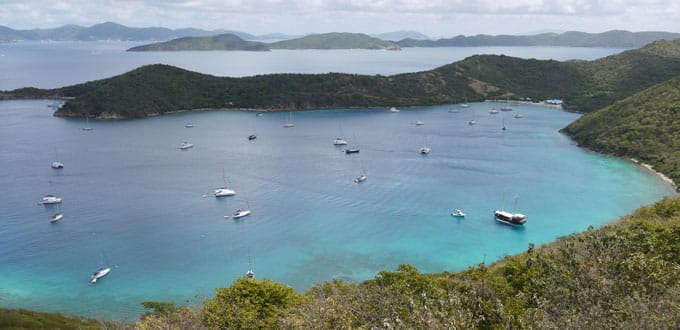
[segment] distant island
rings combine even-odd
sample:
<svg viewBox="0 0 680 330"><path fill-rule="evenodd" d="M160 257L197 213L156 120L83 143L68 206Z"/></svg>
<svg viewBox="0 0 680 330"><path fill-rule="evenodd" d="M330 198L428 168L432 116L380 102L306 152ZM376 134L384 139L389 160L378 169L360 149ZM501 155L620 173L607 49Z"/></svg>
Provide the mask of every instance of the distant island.
<svg viewBox="0 0 680 330"><path fill-rule="evenodd" d="M185 37L163 42L133 47L127 51L195 51L218 50L233 50L266 51L272 49L385 49L398 50L400 47L395 43L375 38L364 34L348 33L328 33L324 34L316 34L298 38L269 43L246 41L233 34L226 34L209 37Z"/></svg>
<svg viewBox="0 0 680 330"><path fill-rule="evenodd" d="M572 111L591 112L625 98L653 85L680 75L680 42L657 41L642 48L628 51L593 61L566 61L523 59L500 55L478 55L428 71L387 76L375 76L335 73L321 74L273 74L239 78L219 77L197 73L166 65L147 65L115 77L54 89L24 88L0 93L0 99L23 98L67 98L65 104L55 112L55 116L94 117L102 119L139 118L167 113L200 109L253 109L273 111L309 109L424 106L457 103L466 98L470 101L498 98L542 100L555 97L563 99L567 108Z"/></svg>
<svg viewBox="0 0 680 330"><path fill-rule="evenodd" d="M680 38L680 33L662 32L635 32L615 30L599 33L589 33L573 31L561 33L546 33L527 35L493 35L457 36L432 40L427 36L416 31L398 31L367 35L372 38L393 43L403 48L410 47L468 47L491 46L549 46L582 47L638 48L657 40L674 40ZM206 30L190 28L180 29L171 29L160 27L129 27L112 22L106 22L88 27L69 25L47 29L18 30L0 25L0 42L35 41L45 40L62 41L86 41L109 40L134 41L165 41L186 37L212 37L225 34L232 34L244 40L251 41L299 39L303 37L279 33L256 35L241 31L227 30ZM353 46L340 48L355 48L380 49L373 46ZM332 33L316 34L326 36L332 38ZM279 48L291 49L290 44Z"/></svg>

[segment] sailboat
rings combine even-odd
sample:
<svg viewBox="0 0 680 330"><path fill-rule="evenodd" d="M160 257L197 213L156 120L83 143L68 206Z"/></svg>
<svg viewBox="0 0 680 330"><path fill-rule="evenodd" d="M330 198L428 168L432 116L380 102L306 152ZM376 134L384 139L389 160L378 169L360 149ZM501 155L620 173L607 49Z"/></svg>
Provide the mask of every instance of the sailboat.
<svg viewBox="0 0 680 330"><path fill-rule="evenodd" d="M430 149L427 145L427 143L425 143L424 146L419 149L419 151L422 155L426 155L430 153Z"/></svg>
<svg viewBox="0 0 680 330"><path fill-rule="evenodd" d="M246 199L246 208L240 208L236 210L232 216L233 219L236 219L250 215L251 213L249 205L247 198Z"/></svg>
<svg viewBox="0 0 680 330"><path fill-rule="evenodd" d="M501 111L511 111L513 110L511 106L510 107L509 97L510 96L506 97L506 101L505 105L500 108Z"/></svg>
<svg viewBox="0 0 680 330"><path fill-rule="evenodd" d="M64 215L61 212L60 204L57 204L58 208L58 212L53 215L54 216L50 217L50 222L52 223L56 223L63 219Z"/></svg>
<svg viewBox="0 0 680 330"><path fill-rule="evenodd" d="M59 197L54 195L48 194L43 197L42 200L39 204L47 205L48 204L57 204L62 202L62 198Z"/></svg>
<svg viewBox="0 0 680 330"><path fill-rule="evenodd" d="M92 274L91 279L91 283L97 283L97 280L107 275L111 270L111 268L109 267L102 267L100 268Z"/></svg>
<svg viewBox="0 0 680 330"><path fill-rule="evenodd" d="M59 160L54 160L56 161L52 162L51 167L54 169L62 169L64 168L64 164L58 161ZM58 159L57 155L57 151L55 146L55 158Z"/></svg>
<svg viewBox="0 0 680 330"><path fill-rule="evenodd" d="M513 213L505 211L501 208L502 209L494 211L494 216L497 221L506 224L515 226L518 225L523 225L526 221L526 215L519 213ZM519 196L515 195L514 202L514 210L516 207L518 197ZM503 203L504 205L505 196L503 193Z"/></svg>
<svg viewBox="0 0 680 330"><path fill-rule="evenodd" d="M227 188L227 184L225 175L224 171L224 167L222 170L223 174L222 176L224 184L224 186L214 189L213 194L215 197L219 197L230 196L235 195L235 191Z"/></svg>
<svg viewBox="0 0 680 330"><path fill-rule="evenodd" d="M356 143L356 136L354 136L354 145L350 147L344 149L344 152L347 154L359 153L360 151L359 146L358 148L358 143Z"/></svg>
<svg viewBox="0 0 680 330"><path fill-rule="evenodd" d="M502 118L502 130L505 131L506 129L505 123L504 120L504 115Z"/></svg>
<svg viewBox="0 0 680 330"><path fill-rule="evenodd" d="M289 116L286 119L283 125L284 128L290 128L295 126L292 116L292 112L293 111L289 112Z"/></svg>
<svg viewBox="0 0 680 330"><path fill-rule="evenodd" d="M246 273L246 277L250 279L254 278L255 274L253 270L252 269L251 264L251 260L250 255L248 259L249 264L248 265L248 269Z"/></svg>
<svg viewBox="0 0 680 330"><path fill-rule="evenodd" d="M467 102L467 96L465 96L465 102L461 104L460 103L460 107L464 108L468 108L469 106Z"/></svg>
<svg viewBox="0 0 680 330"><path fill-rule="evenodd" d="M346 140L342 137L342 130L340 125L339 129L339 133L338 137L336 137L333 143L334 145L338 146L342 145L346 145L348 144Z"/></svg>
<svg viewBox="0 0 680 330"><path fill-rule="evenodd" d="M473 114L472 119L468 121L468 125L471 126L476 125L475 116L475 112L473 109Z"/></svg>
<svg viewBox="0 0 680 330"><path fill-rule="evenodd" d="M366 174L362 164L361 167L361 174L354 179L354 183L359 183L364 182L367 178Z"/></svg>
<svg viewBox="0 0 680 330"><path fill-rule="evenodd" d="M89 131L93 130L93 128L89 126L89 115L87 115L86 118L86 126L81 129L84 131Z"/></svg>

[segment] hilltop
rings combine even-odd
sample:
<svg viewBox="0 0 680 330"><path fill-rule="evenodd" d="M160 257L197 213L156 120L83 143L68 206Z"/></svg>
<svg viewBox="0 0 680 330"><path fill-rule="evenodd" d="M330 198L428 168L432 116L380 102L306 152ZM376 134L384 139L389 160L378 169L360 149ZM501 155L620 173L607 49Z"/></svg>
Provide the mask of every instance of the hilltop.
<svg viewBox="0 0 680 330"><path fill-rule="evenodd" d="M221 35L206 37L184 37L165 42L143 45L130 48L128 51L172 51L195 50L235 50L258 51L268 51L269 49L265 44L257 42L246 41L233 34L221 34Z"/></svg>
<svg viewBox="0 0 680 330"><path fill-rule="evenodd" d="M581 146L603 153L630 158L634 158L653 166L655 170L662 172L676 182L680 182L680 77L676 77L654 86L595 112L584 116L567 126L563 131L570 136Z"/></svg>

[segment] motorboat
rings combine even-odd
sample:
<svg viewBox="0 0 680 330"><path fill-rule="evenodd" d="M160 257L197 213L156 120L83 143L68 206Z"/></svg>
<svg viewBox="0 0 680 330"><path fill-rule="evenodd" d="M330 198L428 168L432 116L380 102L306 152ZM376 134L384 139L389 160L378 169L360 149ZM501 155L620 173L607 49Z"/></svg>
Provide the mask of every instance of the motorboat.
<svg viewBox="0 0 680 330"><path fill-rule="evenodd" d="M451 216L460 218L465 217L465 213L462 210L458 209L456 211L451 213Z"/></svg>
<svg viewBox="0 0 680 330"><path fill-rule="evenodd" d="M57 213L50 218L50 222L55 223L63 219L63 214L59 213Z"/></svg>
<svg viewBox="0 0 680 330"><path fill-rule="evenodd" d="M252 134L248 136L248 140L253 140L257 138L256 134Z"/></svg>
<svg viewBox="0 0 680 330"><path fill-rule="evenodd" d="M235 195L235 191L227 188L225 187L218 187L213 191L213 195L216 197L232 196Z"/></svg>
<svg viewBox="0 0 680 330"><path fill-rule="evenodd" d="M91 280L92 283L96 283L98 279L99 279L107 275L111 270L111 268L107 267L102 267L93 273Z"/></svg>
<svg viewBox="0 0 680 330"><path fill-rule="evenodd" d="M188 123L184 126L187 128L192 128L193 126L193 124L192 123Z"/></svg>
<svg viewBox="0 0 680 330"><path fill-rule="evenodd" d="M500 112L496 109L494 108L490 110L489 113L492 114L497 114Z"/></svg>
<svg viewBox="0 0 680 330"><path fill-rule="evenodd" d="M523 118L523 115L518 111L514 116L514 118L519 118L517 119L522 118Z"/></svg>
<svg viewBox="0 0 680 330"><path fill-rule="evenodd" d="M469 121L468 120L468 125L472 126L475 125L476 125L476 121L474 119Z"/></svg>
<svg viewBox="0 0 680 330"><path fill-rule="evenodd" d="M359 183L365 181L367 179L366 175L363 175L363 174L359 176L354 179L355 184L356 183Z"/></svg>
<svg viewBox="0 0 680 330"><path fill-rule="evenodd" d="M359 153L360 151L361 150L355 147L351 147L353 148L347 148L344 150L346 154L348 154Z"/></svg>
<svg viewBox="0 0 680 330"><path fill-rule="evenodd" d="M420 120L417 120L415 123L416 126L424 125L424 122Z"/></svg>
<svg viewBox="0 0 680 330"><path fill-rule="evenodd" d="M333 143L335 145L346 145L349 143L341 137L336 137Z"/></svg>
<svg viewBox="0 0 680 330"><path fill-rule="evenodd" d="M58 161L54 161L53 163L52 161L51 167L54 169L62 169L64 168L64 164Z"/></svg>
<svg viewBox="0 0 680 330"><path fill-rule="evenodd" d="M423 146L425 147L420 148L420 153L423 154L429 154L430 150L430 149L431 148Z"/></svg>
<svg viewBox="0 0 680 330"><path fill-rule="evenodd" d="M237 209L233 215L232 214L232 218L236 219L250 215L251 211L249 210L241 209Z"/></svg>
<svg viewBox="0 0 680 330"><path fill-rule="evenodd" d="M395 107L391 107L389 110L389 112L396 113L400 111L400 110Z"/></svg>
<svg viewBox="0 0 680 330"><path fill-rule="evenodd" d="M181 143L178 148L182 150L185 150L193 147L194 145L185 141Z"/></svg>
<svg viewBox="0 0 680 330"><path fill-rule="evenodd" d="M54 195L45 195L42 199L42 200L40 204L57 204L62 202L62 198L59 197Z"/></svg>
<svg viewBox="0 0 680 330"><path fill-rule="evenodd" d="M458 113L461 112L457 109L449 109L448 112L451 113Z"/></svg>
<svg viewBox="0 0 680 330"><path fill-rule="evenodd" d="M263 116L263 113L258 113L257 112L256 117L260 117Z"/></svg>
<svg viewBox="0 0 680 330"><path fill-rule="evenodd" d="M513 213L501 210L496 210L494 213L495 219L500 222L511 225L523 225L526 221L526 215L518 213Z"/></svg>

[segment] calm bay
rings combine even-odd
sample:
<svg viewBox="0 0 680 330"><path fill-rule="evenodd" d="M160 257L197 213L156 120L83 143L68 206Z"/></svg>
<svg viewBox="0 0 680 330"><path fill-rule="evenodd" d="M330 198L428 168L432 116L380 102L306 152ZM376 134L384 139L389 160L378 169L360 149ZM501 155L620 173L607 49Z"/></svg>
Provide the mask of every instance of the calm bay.
<svg viewBox="0 0 680 330"><path fill-rule="evenodd" d="M246 111L211 111L183 113L144 119L89 123L93 130L83 132L84 120L53 118L49 100L0 101L0 159L4 172L0 179L4 197L0 210L0 306L60 312L111 319L133 319L141 313L140 300L167 300L189 305L213 295L215 287L226 286L247 271L249 255L257 278L269 278L303 290L316 283L333 279L360 281L407 262L426 272L455 271L483 261L487 263L555 238L601 225L673 193L673 189L649 171L630 162L581 150L557 131L579 116L543 106L514 106L514 112L490 115L491 104L475 103L464 109L455 105L405 109L393 114L384 109L344 109L295 112L293 129L281 127L289 113L267 113L260 117ZM101 43L0 44L0 65L8 74L0 90L24 86L55 87L104 77L157 61L217 75L237 76L271 72L344 72L384 74L425 70L463 58L465 52L485 52L478 49L410 49L400 52L335 51L280 51L258 54L234 52L128 54L122 51L132 43ZM562 59L600 57L612 50L516 47L530 57ZM527 214L528 221L524 228L513 228L493 221L493 210L503 207ZM339 133L362 150L359 154L347 155L331 143ZM236 196L216 198L209 193L225 182L236 191ZM90 274L103 265L113 268L111 273L94 285L89 282ZM60 206L36 205L43 195L53 193L65 199ZM253 214L239 220L223 217L246 205ZM50 224L49 217L59 210L66 216L60 223ZM52 170L49 163L57 159L65 164L65 169ZM468 214L461 220L449 215L457 208ZM177 148L183 140L196 146L185 151ZM352 181L361 172L369 178L358 185ZM432 152L424 157L417 150L426 144ZM465 123L474 116L478 124L472 127ZM511 114L521 111L525 118L515 119ZM255 132L258 138L249 142L247 136ZM512 56L512 49L504 48L499 51Z"/></svg>

